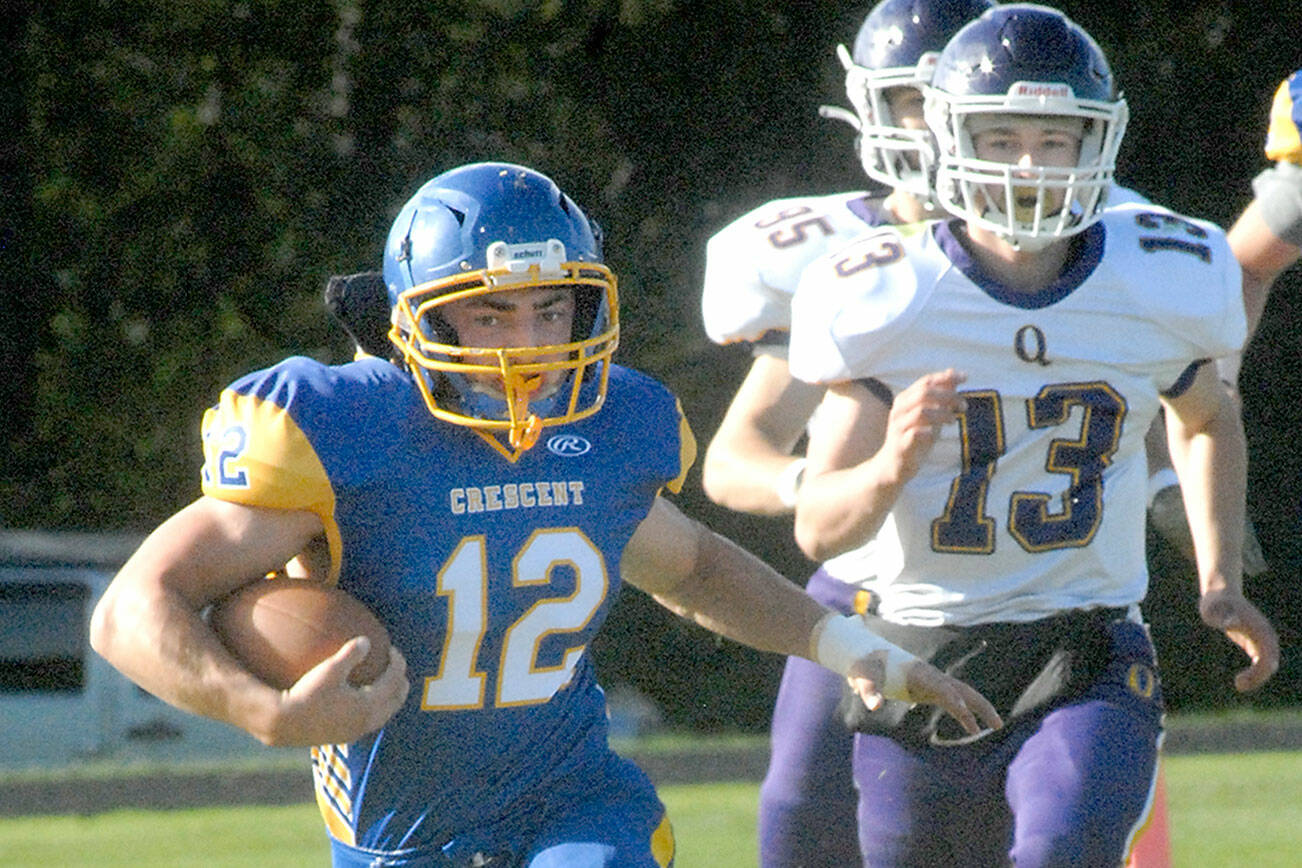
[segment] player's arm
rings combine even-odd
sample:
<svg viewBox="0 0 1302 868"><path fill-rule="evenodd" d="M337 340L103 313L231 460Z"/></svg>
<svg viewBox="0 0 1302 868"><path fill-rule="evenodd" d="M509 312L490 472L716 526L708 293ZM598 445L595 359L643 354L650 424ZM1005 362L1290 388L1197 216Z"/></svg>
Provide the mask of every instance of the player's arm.
<svg viewBox="0 0 1302 868"><path fill-rule="evenodd" d="M1242 556L1246 478L1246 441L1239 412L1212 365L1202 365L1190 386L1178 396L1164 399L1170 455L1180 481L1188 523L1193 538L1200 585L1200 615L1206 624L1222 631L1248 654L1252 665L1236 675L1235 683L1240 692L1255 689L1267 681L1278 667L1279 640L1266 617L1242 595Z"/></svg>
<svg viewBox="0 0 1302 868"><path fill-rule="evenodd" d="M708 447L702 467L704 490L713 502L737 511L768 515L792 512L804 461L791 455L823 393L822 387L804 383L792 377L786 359L781 356L761 351L755 358L747 375L732 401L717 432Z"/></svg>
<svg viewBox="0 0 1302 868"><path fill-rule="evenodd" d="M1148 521L1167 542L1175 547L1188 563L1196 564L1193 541L1185 515L1185 509L1178 479L1170 460L1163 414L1158 413L1144 438L1149 471L1147 511ZM1245 576L1252 577L1265 573L1269 567L1251 519L1245 517L1243 547L1243 570Z"/></svg>
<svg viewBox="0 0 1302 868"><path fill-rule="evenodd" d="M381 726L400 707L407 690L404 661L395 649L387 671L369 687L355 688L347 684L347 675L367 654L365 640L351 642L285 692L261 683L229 654L201 616L209 602L251 580L279 568L304 551L323 530L318 516L310 512L254 508L203 496L167 520L148 537L117 574L98 603L91 619L90 640L95 650L138 685L175 706L240 727L268 745L309 745L350 741Z"/></svg>
<svg viewBox="0 0 1302 868"><path fill-rule="evenodd" d="M1272 103L1264 154L1275 163L1253 179L1254 198L1227 233L1230 246L1243 271L1243 293L1248 322L1249 340L1254 333L1266 306L1270 290L1277 276L1302 256L1302 69L1283 81L1277 89ZM1238 356L1222 366L1222 377L1233 386L1237 382Z"/></svg>
<svg viewBox="0 0 1302 868"><path fill-rule="evenodd" d="M921 462L932 447L942 425L955 421L963 406L957 390L964 377L953 369L926 375L895 396L890 403L861 383L849 382L831 386L819 410L819 423L811 433L805 474L796 509L795 534L799 546L810 557L820 561L855 548L876 534L903 486L916 474Z"/></svg>
<svg viewBox="0 0 1302 868"><path fill-rule="evenodd" d="M869 707L876 707L882 696L937 705L953 716L970 733L1003 725L993 707L978 692L870 632L859 617L838 615L810 598L799 588L751 554L690 519L666 501L659 498L622 553L622 572L625 579L676 613L712 631L759 650L807 658L845 676Z"/></svg>
<svg viewBox="0 0 1302 868"><path fill-rule="evenodd" d="M1230 246L1243 271L1243 290L1249 337L1255 332L1265 308L1270 289L1278 275L1302 257L1302 166L1281 164L1266 172L1274 176L1265 195L1280 198L1278 202L1261 198L1263 187L1258 183L1259 196L1251 202L1227 233ZM1268 207L1282 212L1272 225L1263 211ZM1290 218L1288 212L1295 209L1296 213Z"/></svg>

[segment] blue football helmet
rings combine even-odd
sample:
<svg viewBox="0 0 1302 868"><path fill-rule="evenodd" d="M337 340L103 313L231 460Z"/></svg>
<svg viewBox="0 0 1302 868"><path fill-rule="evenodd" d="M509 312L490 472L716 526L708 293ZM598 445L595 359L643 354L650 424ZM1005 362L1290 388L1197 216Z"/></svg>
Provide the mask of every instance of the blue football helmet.
<svg viewBox="0 0 1302 868"><path fill-rule="evenodd" d="M1117 92L1107 60L1098 45L1085 31L1055 9L1031 4L997 6L963 28L943 50L926 93L925 116L937 144L936 200L948 211L972 223L999 233L1020 249L1038 249L1058 239L1080 232L1101 218L1113 179L1117 154L1129 115L1126 102ZM976 159L971 130L974 118L1008 114L1080 118L1084 126L1078 165L1072 167L1018 166ZM1047 191L1064 191L1061 207L1053 207Z"/></svg>
<svg viewBox="0 0 1302 868"><path fill-rule="evenodd" d="M455 168L426 182L401 210L391 228L385 250L383 272L392 308L390 337L408 365L430 411L439 419L481 431L512 461L535 443L543 427L582 419L598 411L605 398L611 356L618 345L618 303L616 277L603 263L600 228L549 178L531 169L506 163L478 163ZM572 288L574 292L574 320L570 342L551 346L471 347L463 345L444 315L446 305L466 299L544 287ZM566 372L562 385L544 394L542 385L550 371ZM506 433L512 451L504 450L492 434ZM496 388L483 389L486 374Z"/></svg>
<svg viewBox="0 0 1302 868"><path fill-rule="evenodd" d="M908 128L892 111L885 92L896 87L911 87L920 91L929 82L940 52L958 29L993 6L992 0L881 0L868 14L857 32L852 51L839 44L836 50L846 71L845 90L857 117L859 157L868 176L890 187L903 189L929 202L933 146L927 128Z"/></svg>

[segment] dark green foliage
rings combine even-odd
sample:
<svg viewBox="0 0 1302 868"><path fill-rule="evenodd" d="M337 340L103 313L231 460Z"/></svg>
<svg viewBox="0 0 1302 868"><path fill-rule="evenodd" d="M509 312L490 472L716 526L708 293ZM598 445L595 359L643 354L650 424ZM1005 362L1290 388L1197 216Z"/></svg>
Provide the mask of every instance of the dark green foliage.
<svg viewBox="0 0 1302 868"><path fill-rule="evenodd" d="M0 273L8 294L0 315L0 402L6 421L0 484L0 521L13 526L146 529L197 494L200 413L232 377L295 352L341 361L350 353L344 333L327 323L319 299L326 275L375 268L391 216L421 181L452 165L483 158L523 161L554 176L607 230L609 259L621 276L626 330L621 359L663 378L680 394L704 445L748 362L744 350L712 348L699 325L698 290L707 235L746 209L775 196L861 186L848 128L816 117L819 103L845 101L834 45L850 41L869 5L798 0L498 0L394 4L358 2L10 2L0 25ZM1218 3L1063 3L1102 43L1131 102L1133 122L1123 150L1125 181L1172 207L1227 223L1249 199L1249 179L1258 170L1268 93L1296 64L1302 9L1297 3ZM773 680L728 670L746 657L656 613L639 613L635 630L670 630L695 685L712 658L737 687L734 707L686 713L695 721L763 723ZM708 504L692 479L684 506L802 580L811 568L789 542L788 525L733 516ZM616 660L610 672L645 683L653 675ZM1254 507L1278 517L1289 505L1272 500ZM1253 419L1271 415L1252 395ZM1284 365L1294 354L1253 356ZM1268 431L1287 431L1275 413Z"/></svg>

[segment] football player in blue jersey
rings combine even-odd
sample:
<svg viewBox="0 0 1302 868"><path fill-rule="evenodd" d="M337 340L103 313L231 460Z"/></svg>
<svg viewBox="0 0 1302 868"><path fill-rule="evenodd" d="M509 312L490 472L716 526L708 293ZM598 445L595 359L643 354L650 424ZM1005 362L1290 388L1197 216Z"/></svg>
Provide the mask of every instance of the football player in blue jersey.
<svg viewBox="0 0 1302 868"><path fill-rule="evenodd" d="M1265 309L1268 292L1276 277L1302 257L1302 70L1298 70L1281 82L1272 101L1264 150L1265 156L1273 162L1253 180L1254 198L1228 232L1230 245L1244 270L1252 279L1252 292L1245 296L1249 334L1253 333ZM1222 368L1224 378L1231 383L1237 382L1239 357L1233 356Z"/></svg>
<svg viewBox="0 0 1302 868"><path fill-rule="evenodd" d="M851 680L869 705L888 698L940 704L970 733L1001 722L977 692L870 633L861 621L822 608L757 559L684 516L660 495L678 490L693 459L694 441L676 400L661 384L611 361L620 334L616 279L603 262L599 229L550 179L522 166L484 162L452 169L423 185L395 218L383 256L396 364L369 354L340 367L296 357L235 381L205 415L202 496L152 533L114 579L93 613L91 636L95 649L144 688L182 708L234 724L269 744L311 746L316 793L337 866L663 866L673 863L675 844L666 814L645 774L608 748L605 705L587 649L624 580L712 630L763 650L810 657ZM292 561L295 569L351 592L374 611L392 636L391 665L372 685L352 687L346 677L369 649L356 637L285 691L260 683L227 653L201 616L209 602Z"/></svg>
<svg viewBox="0 0 1302 868"><path fill-rule="evenodd" d="M702 299L703 320L710 338L719 343L750 342L754 359L707 450L702 470L705 491L717 503L741 511L771 516L792 512L804 459L792 454L824 389L792 378L786 360L791 301L802 267L876 225L912 222L940 214L930 200L930 149L922 111L922 91L940 50L959 27L994 4L989 0L881 0L865 16L851 48L837 46L852 111L824 107L823 114L847 120L857 130L857 154L864 170L880 189L772 200L733 221L708 240ZM802 658L790 658L785 665L770 728L770 761L760 792L758 826L760 863L764 866L843 866L857 861L856 797L850 772L852 735L836 712L844 690L844 679ZM822 565L806 582L805 592L824 604L849 615L874 569L870 545Z"/></svg>
<svg viewBox="0 0 1302 868"><path fill-rule="evenodd" d="M925 97L925 116L937 143L935 195L950 219L871 233L806 267L792 305L791 373L828 388L811 433L796 511L796 538L810 557L827 558L877 538L876 631L985 691L1008 721L1002 730L974 737L931 715L889 703L861 719L853 753L864 865L1121 865L1152 799L1162 727L1161 683L1139 605L1148 587L1144 548L1145 432L1162 406L1197 550L1202 619L1244 649L1252 663L1234 678L1239 691L1260 687L1279 665L1274 629L1241 592L1246 452L1241 420L1209 360L1236 352L1245 340L1244 293L1253 290L1217 226L1142 204L1104 209L1128 113L1103 54L1088 34L1056 10L1025 3L996 7L962 28L943 50Z"/></svg>
<svg viewBox="0 0 1302 868"><path fill-rule="evenodd" d="M1255 196L1227 232L1229 244L1245 274L1245 301L1250 341L1265 310L1268 295L1277 277L1302 257L1302 95L1302 71L1295 72L1280 83L1271 102L1264 154L1272 163L1252 180ZM1165 468L1150 479L1150 516L1163 530L1163 536L1175 542L1188 559L1193 560L1193 542L1183 516L1183 503L1171 469ZM1267 571L1268 565L1250 520L1245 529L1244 569L1247 576L1254 577ZM1216 360L1223 381L1237 394L1242 353L1236 353Z"/></svg>

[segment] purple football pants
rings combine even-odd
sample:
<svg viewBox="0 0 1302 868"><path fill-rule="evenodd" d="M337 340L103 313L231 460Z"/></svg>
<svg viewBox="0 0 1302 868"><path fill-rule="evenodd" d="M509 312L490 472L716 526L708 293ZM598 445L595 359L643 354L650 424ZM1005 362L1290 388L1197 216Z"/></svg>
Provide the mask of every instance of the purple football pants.
<svg viewBox="0 0 1302 868"><path fill-rule="evenodd" d="M1123 864L1131 840L1147 811L1156 773L1162 706L1148 635L1139 624L1111 624L1112 658L1106 670L1082 698L1042 715L1028 715L1010 723L1001 734L964 746L909 748L886 736L856 735L853 772L860 786L859 833L865 866L1018 866L1096 866L1114 868Z"/></svg>
<svg viewBox="0 0 1302 868"><path fill-rule="evenodd" d="M840 868L857 865L860 859L856 828L857 795L854 789L851 767L853 734L843 725L836 712L845 679L803 658L789 657L786 664L772 716L769 766L760 790L758 816L760 865L764 868ZM829 576L821 568L807 581L806 592L814 599L845 614L850 614L856 589Z"/></svg>

